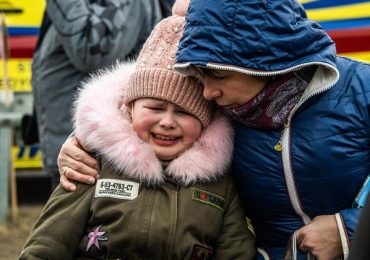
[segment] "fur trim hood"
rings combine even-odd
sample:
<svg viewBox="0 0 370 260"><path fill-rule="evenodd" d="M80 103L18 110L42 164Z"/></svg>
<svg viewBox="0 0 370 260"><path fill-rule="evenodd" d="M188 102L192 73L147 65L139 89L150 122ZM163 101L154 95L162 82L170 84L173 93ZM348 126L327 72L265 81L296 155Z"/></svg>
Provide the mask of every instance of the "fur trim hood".
<svg viewBox="0 0 370 260"><path fill-rule="evenodd" d="M174 179L181 185L185 186L197 182L206 182L211 181L225 174L232 157L233 143L233 130L225 116L217 116L203 132L200 138L187 150L177 158L171 161L164 171L161 163L154 153L149 145L141 140L134 131L127 112L121 110L124 92L131 74L135 69L135 64L119 64L112 69L95 74L87 82L83 83L75 103L74 119L75 135L89 150L95 151L100 155L121 174L145 184L152 185L161 183L166 175Z"/></svg>

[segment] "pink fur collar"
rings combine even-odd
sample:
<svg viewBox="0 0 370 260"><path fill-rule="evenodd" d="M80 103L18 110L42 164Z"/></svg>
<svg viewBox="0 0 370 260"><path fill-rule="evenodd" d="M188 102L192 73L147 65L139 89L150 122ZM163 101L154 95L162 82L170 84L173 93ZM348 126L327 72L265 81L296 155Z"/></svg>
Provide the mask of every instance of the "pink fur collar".
<svg viewBox="0 0 370 260"><path fill-rule="evenodd" d="M156 157L149 145L143 142L135 133L127 116L120 109L123 95L130 75L134 70L134 64L118 64L115 68L95 75L88 81L84 83L75 105L74 123L76 136L86 147L99 153L119 172L142 183L150 184L157 184L163 181L164 175L161 163ZM164 173L172 177L182 185L187 185L197 182L208 182L224 174L231 160L233 145L233 134L231 126L225 117L219 115L203 132L201 137L195 144L176 159L170 162Z"/></svg>

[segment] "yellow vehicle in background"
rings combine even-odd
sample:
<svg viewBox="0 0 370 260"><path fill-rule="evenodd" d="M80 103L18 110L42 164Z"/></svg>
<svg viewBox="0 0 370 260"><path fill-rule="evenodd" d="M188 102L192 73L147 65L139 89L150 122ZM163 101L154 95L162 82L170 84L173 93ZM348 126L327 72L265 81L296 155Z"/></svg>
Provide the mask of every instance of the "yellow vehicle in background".
<svg viewBox="0 0 370 260"><path fill-rule="evenodd" d="M307 11L308 17L319 22L322 26L336 43L338 55L349 57L370 63L370 1L366 0L299 0Z"/></svg>
<svg viewBox="0 0 370 260"><path fill-rule="evenodd" d="M0 91L4 91L4 73L6 73L9 90L14 94L14 99L12 111L21 112L25 114L32 113L32 97L30 81L31 75L31 68L32 58L45 6L45 0L0 0L0 14L4 17L6 29L6 33L2 35L3 46L7 46L6 54L2 59L2 65L3 69L0 70ZM42 168L41 155L37 145L31 146L26 146L22 145L16 129L15 134L16 144L12 150L14 168Z"/></svg>
<svg viewBox="0 0 370 260"><path fill-rule="evenodd" d="M8 33L9 59L8 62L8 76L10 87L16 92L31 92L30 79L30 68L32 60L33 51L36 44L38 32L45 6L45 0L7 0L5 1L0 1L0 13L5 14L5 23L7 27ZM2 71L0 71L1 78L3 78ZM3 84L1 84L0 87L1 88Z"/></svg>
<svg viewBox="0 0 370 260"><path fill-rule="evenodd" d="M41 23L42 17L45 7L45 0L0 0L0 11L6 14L6 22L11 31L12 30L18 31L19 34L37 34L39 27Z"/></svg>

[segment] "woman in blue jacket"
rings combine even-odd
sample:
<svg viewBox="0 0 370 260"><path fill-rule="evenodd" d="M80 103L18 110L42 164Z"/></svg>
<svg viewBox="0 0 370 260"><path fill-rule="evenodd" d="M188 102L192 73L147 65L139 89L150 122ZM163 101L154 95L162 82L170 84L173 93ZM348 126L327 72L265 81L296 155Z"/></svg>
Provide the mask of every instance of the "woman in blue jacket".
<svg viewBox="0 0 370 260"><path fill-rule="evenodd" d="M240 188L241 197L255 230L259 254L256 259L292 259L296 253L302 259L313 256L319 259L334 259L348 256L349 247L361 210L352 206L356 196L368 175L370 168L369 108L370 100L370 65L336 56L335 44L317 22L308 19L302 5L292 0L269 1L195 0L190 3L184 34L179 46L175 68L182 73L197 77L202 80L204 87L203 95L208 99L214 100L235 123L234 173ZM88 178L76 175L76 171L93 174L94 163L81 164L85 159L75 163L72 149L66 148L59 165L69 177L80 181ZM66 188L68 183L64 178Z"/></svg>

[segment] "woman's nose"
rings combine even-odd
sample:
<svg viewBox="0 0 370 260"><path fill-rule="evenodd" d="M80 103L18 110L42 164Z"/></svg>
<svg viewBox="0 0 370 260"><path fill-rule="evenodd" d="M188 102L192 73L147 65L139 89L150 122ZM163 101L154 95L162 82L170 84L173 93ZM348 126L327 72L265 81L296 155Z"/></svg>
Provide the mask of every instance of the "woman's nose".
<svg viewBox="0 0 370 260"><path fill-rule="evenodd" d="M210 84L206 79L204 82L203 94L204 98L208 100L212 100L216 98L221 96L221 91L215 87Z"/></svg>

